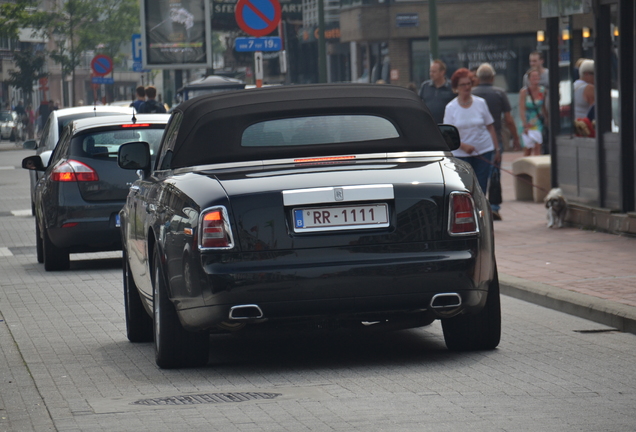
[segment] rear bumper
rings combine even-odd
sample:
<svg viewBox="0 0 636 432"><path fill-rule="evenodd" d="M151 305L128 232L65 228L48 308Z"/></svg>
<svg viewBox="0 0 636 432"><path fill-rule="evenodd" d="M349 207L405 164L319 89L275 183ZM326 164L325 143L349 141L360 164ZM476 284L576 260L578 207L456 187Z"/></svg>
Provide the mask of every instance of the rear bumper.
<svg viewBox="0 0 636 432"><path fill-rule="evenodd" d="M97 204L84 207L58 207L56 220L54 224L47 227L50 238L53 244L60 248L68 248L71 253L121 250L122 246L120 229L116 222L120 210L124 203L110 204Z"/></svg>
<svg viewBox="0 0 636 432"><path fill-rule="evenodd" d="M441 293L457 293L462 304L451 312L456 313L480 310L484 304L492 272L481 274L484 267L477 255L476 240L473 248L461 250L433 251L413 251L413 245L397 246L390 253L378 246L366 251L359 249L347 249L274 252L258 254L262 260L251 260L241 254L234 256L201 256L202 274L191 276L200 280L200 292L204 305L176 298L176 303L184 326L193 329L206 328L227 320L230 308L237 305L257 305L263 311L263 318L272 320L326 317L354 317L371 321L393 314L429 313L433 316L440 316L430 308L432 297ZM186 283L189 287L197 286L197 282L193 280Z"/></svg>

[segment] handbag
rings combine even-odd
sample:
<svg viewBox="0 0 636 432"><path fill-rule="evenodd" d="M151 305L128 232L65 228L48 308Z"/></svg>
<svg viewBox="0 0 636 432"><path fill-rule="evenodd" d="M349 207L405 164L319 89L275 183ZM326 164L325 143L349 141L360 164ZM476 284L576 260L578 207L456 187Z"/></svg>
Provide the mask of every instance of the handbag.
<svg viewBox="0 0 636 432"><path fill-rule="evenodd" d="M502 189L501 185L500 172L499 168L493 168L489 181L488 190L488 199L491 204L498 205L502 203Z"/></svg>

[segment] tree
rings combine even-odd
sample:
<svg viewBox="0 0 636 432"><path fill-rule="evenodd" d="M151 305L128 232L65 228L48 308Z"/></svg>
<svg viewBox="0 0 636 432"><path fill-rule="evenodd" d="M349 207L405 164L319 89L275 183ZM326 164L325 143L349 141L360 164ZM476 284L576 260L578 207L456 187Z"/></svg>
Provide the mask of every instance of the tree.
<svg viewBox="0 0 636 432"><path fill-rule="evenodd" d="M45 58L42 52L35 53L32 44L26 43L18 44L19 33L21 29L29 28L35 33L44 26L47 20L47 15L36 8L38 1L28 0L15 0L17 1L0 4L0 37L15 41L12 45L13 53L13 60L18 70L9 72L10 78L6 82L10 85L22 90L28 102L32 102L33 82L48 75L44 71ZM16 49L19 45L21 49Z"/></svg>
<svg viewBox="0 0 636 432"><path fill-rule="evenodd" d="M100 16L99 21L94 29L96 30L96 36L92 42L96 51L108 55L117 63L121 55L120 50L123 43L130 43L132 35L139 32L140 21L139 18L139 5L137 0L99 0L98 4Z"/></svg>
<svg viewBox="0 0 636 432"><path fill-rule="evenodd" d="M6 81L10 85L22 90L26 100L27 104L31 104L33 87L34 82L49 75L43 71L44 65L46 60L43 52L34 52L32 44L23 44L23 48L19 51L15 50L13 55L15 64L19 71L9 71L10 79Z"/></svg>
<svg viewBox="0 0 636 432"><path fill-rule="evenodd" d="M12 2L0 3L0 37L12 40L18 40L20 29L27 27L33 27L33 24L37 24L44 17L42 13L36 10L37 1L33 0L16 0Z"/></svg>
<svg viewBox="0 0 636 432"><path fill-rule="evenodd" d="M123 43L131 40L131 35L139 29L139 12L137 0L67 0L62 7L51 12L50 33L58 46L51 53L51 58L62 67L63 76L72 75L73 89L75 85L75 70L80 64L82 54L87 51L93 51L106 54L115 60Z"/></svg>

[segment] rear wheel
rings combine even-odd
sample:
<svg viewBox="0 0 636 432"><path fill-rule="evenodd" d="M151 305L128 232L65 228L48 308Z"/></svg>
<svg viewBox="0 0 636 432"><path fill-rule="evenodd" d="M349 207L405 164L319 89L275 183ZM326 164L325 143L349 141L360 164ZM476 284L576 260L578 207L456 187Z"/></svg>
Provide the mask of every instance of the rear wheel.
<svg viewBox="0 0 636 432"><path fill-rule="evenodd" d="M142 303L139 293L132 276L125 249L123 252L123 277L124 299L127 336L130 342L149 342L153 341L153 322L152 318L146 311Z"/></svg>
<svg viewBox="0 0 636 432"><path fill-rule="evenodd" d="M487 300L485 306L479 313L472 315L461 315L451 318L442 320L442 325L444 337L447 346L450 350L459 351L482 350L491 350L496 348L500 342L501 328L501 317L499 284L497 270L495 269L494 277L489 287Z"/></svg>
<svg viewBox="0 0 636 432"><path fill-rule="evenodd" d="M45 229L43 233L43 245L44 265L46 271L51 271L68 270L70 267L70 255L68 249L56 247L50 240L47 230Z"/></svg>
<svg viewBox="0 0 636 432"><path fill-rule="evenodd" d="M153 258L153 283L154 297L153 301L154 319L154 333L156 360L157 365L162 368L199 367L207 364L209 355L209 332L189 332L183 328L178 318L175 306L169 299L159 252L156 249Z"/></svg>
<svg viewBox="0 0 636 432"><path fill-rule="evenodd" d="M37 218L35 223L36 235L36 249L37 261L38 263L42 263L44 262L44 258L43 243L41 232L39 228L39 224Z"/></svg>

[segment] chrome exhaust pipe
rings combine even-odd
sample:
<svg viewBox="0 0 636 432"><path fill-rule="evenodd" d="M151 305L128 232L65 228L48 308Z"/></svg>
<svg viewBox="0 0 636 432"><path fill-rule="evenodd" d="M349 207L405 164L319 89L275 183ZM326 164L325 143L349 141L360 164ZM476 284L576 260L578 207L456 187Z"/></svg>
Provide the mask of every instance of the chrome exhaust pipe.
<svg viewBox="0 0 636 432"><path fill-rule="evenodd" d="M462 305L462 301L461 296L457 293L441 293L433 296L431 300L430 305L431 309L447 309L456 308Z"/></svg>
<svg viewBox="0 0 636 432"><path fill-rule="evenodd" d="M258 319L263 318L263 313L259 306L254 304L247 305L239 305L231 307L229 314L229 320L243 320Z"/></svg>

